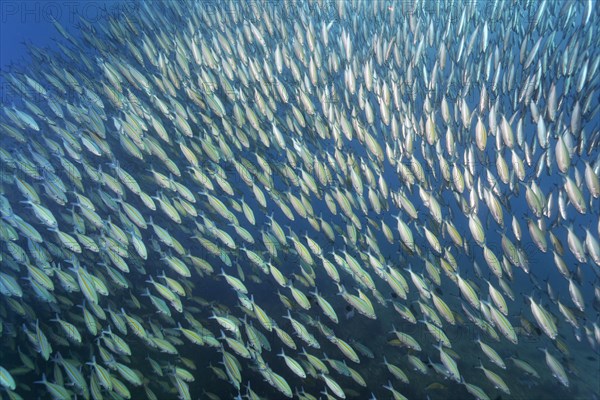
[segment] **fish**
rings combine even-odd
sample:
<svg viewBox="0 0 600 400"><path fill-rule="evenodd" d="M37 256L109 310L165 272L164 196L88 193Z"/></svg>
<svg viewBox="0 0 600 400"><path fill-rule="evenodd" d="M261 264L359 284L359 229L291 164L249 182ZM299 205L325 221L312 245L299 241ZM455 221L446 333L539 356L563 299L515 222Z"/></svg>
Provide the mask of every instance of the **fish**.
<svg viewBox="0 0 600 400"><path fill-rule="evenodd" d="M539 326L546 335L552 339L556 339L558 332L556 325L553 319L543 307L535 302L532 297L529 297L531 311L535 318Z"/></svg>
<svg viewBox="0 0 600 400"><path fill-rule="evenodd" d="M500 389L500 390L508 395L510 395L510 390L502 378L492 371L487 369L486 369L481 362L479 368L483 371L489 381L493 384L495 388Z"/></svg>
<svg viewBox="0 0 600 400"><path fill-rule="evenodd" d="M560 362L556 358L550 354L546 348L542 348L544 349L539 349L545 353L545 357L546 363L552 372L552 374L563 386L568 387L570 383L568 377L564 368Z"/></svg>
<svg viewBox="0 0 600 400"><path fill-rule="evenodd" d="M333 398L406 397L388 381L389 373L414 397L426 397L428 388L416 386L417 374L437 374L461 384L474 398L489 398L476 384L483 376L504 394L528 389L525 380L509 381L483 364L488 361L502 370L520 372L535 380L546 397L557 394L540 380L530 338L546 335L570 362L568 366L544 349L547 365L560 384L568 387L571 371L585 381L589 372L575 347L598 348L600 330L594 321L600 290L589 265L600 265L599 187L598 135L594 123L600 110L597 85L600 60L593 46L599 16L592 2L526 2L518 14L506 2L295 2L283 4L225 1L208 7L189 1L124 4L95 21L81 17L75 26L50 18L58 34L51 49L26 40L27 57L2 70L7 95L0 114L0 256L1 352L24 366L5 361L0 369L0 383L9 397L94 398L106 397L217 398L265 397ZM392 326L393 339L378 334ZM471 326L476 336L457 335ZM207 386L193 384L201 373ZM428 335L415 335L425 325Z"/></svg>
<svg viewBox="0 0 600 400"><path fill-rule="evenodd" d="M297 375L301 378L306 378L306 373L302 367L297 361L290 357L285 355L283 348L281 352L279 355L284 358L286 365Z"/></svg>

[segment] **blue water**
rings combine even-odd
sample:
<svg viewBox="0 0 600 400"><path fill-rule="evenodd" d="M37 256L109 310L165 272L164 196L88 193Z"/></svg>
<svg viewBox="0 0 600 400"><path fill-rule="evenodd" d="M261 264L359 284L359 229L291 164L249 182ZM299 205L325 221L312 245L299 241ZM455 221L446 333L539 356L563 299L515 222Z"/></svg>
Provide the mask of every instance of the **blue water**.
<svg viewBox="0 0 600 400"><path fill-rule="evenodd" d="M55 28L52 21L57 20L70 35L78 35L78 27L82 20L90 24L103 24L112 16L123 14L134 14L136 8L140 6L133 1L107 0L90 1L86 0L53 1L49 0L9 0L0 2L0 72L0 98L3 104L9 104L14 101L14 91L5 80L4 73L17 70L15 64L26 65L32 61L27 49L28 44L46 50L59 50L56 42L65 40Z"/></svg>
<svg viewBox="0 0 600 400"><path fill-rule="evenodd" d="M92 24L103 24L109 15L132 12L139 4L115 1L26 2L0 2L0 68L3 72L12 71L15 64L25 66L35 61L27 54L27 45L58 51L57 41L65 41L52 24L52 16L72 35L78 35L76 27L82 19ZM562 301L570 302L567 280L555 268L551 250L544 255L531 240L524 216L531 214L525 201L525 187L519 186L519 196L511 195L510 210L503 206L505 233L516 244L510 227L512 215L518 216L523 236L520 246L528 257L530 274L514 267L511 287L517 300L509 304L511 322L516 326L521 313L533 321L524 295L531 295L538 301L549 306L550 302L546 293L546 280ZM380 362L383 355L396 364L404 362L387 343L392 321L398 329L410 334L428 346L431 339L423 325L412 325L401 321L390 306L386 309L377 306L378 320L366 323L357 316L343 323L343 328L336 328L336 333L345 340L354 339L367 344L376 354L376 360L363 359L361 366L355 366L367 381L377 384L364 389L348 384L360 393L357 398L366 398L372 390L384 398L389 394L380 388L387 381L378 375L389 375ZM594 286L598 285L598 269L591 264L580 266L568 249L566 225L581 226L596 230L599 207L596 199L585 215L580 215L569 205L570 220L553 230L565 248L564 260L574 274L581 271L578 281L587 306L590 323L598 320L598 310L591 311ZM528 345L520 345L520 358L539 361L534 365L544 378L533 390L546 398L574 394L558 386L549 374L539 347L552 346L545 336L527 338L519 336ZM445 327L448 336L461 356L467 380L487 388L489 393L494 393L482 374L477 375L470 367L477 365L476 352L471 350L478 330L467 323L461 328ZM204 385L212 391L231 396L235 395L230 387L226 387L205 368L209 362L216 366L221 360L219 353L191 348L188 357L195 360L201 372L193 389L198 394ZM289 297L289 290L278 287L270 281L246 284L259 304L269 305L269 314L280 321L286 310L278 301L277 289ZM403 268L411 264L420 272L424 265L417 257L407 254L395 243L390 245L381 231L376 231L375 236L387 263ZM195 294L209 300L216 300L230 307L236 306L236 298L224 281L196 280ZM469 244L471 257L453 250L461 276L483 283L474 273L473 263L477 262L487 279L489 274L481 249L471 240ZM443 216L451 218L464 239L471 239L468 222L449 190L440 195ZM246 185L243 184L230 164L225 170L239 193L256 212L257 220L255 238L260 243L260 229L269 226L263 212ZM331 245L323 233L315 233L308 221L298 218L290 225L299 236L309 231L312 238L318 240L325 251L345 249L342 234L336 234L336 242ZM491 227L486 233L488 247L498 256L502 255L501 238L483 200L479 204L479 217L483 225ZM286 377L292 386L302 386L316 394L323 386L321 381L312 380L303 382L287 371L283 360L272 356L268 361L272 368ZM346 303L336 294L338 289L324 274L317 277L318 291L326 294L342 320ZM560 331L575 360L580 360L590 349L584 338L581 343L577 342L566 323L560 320ZM554 163L551 175L544 173L537 182L547 196L552 191L556 197L563 180ZM412 374L413 384L409 386L394 383L410 398L424 396L421 387L438 380L430 374L427 378ZM397 208L390 203L390 209L379 215L370 210L368 216L378 223L382 220L395 232ZM429 211L422 203L417 188L405 193L419 211L419 226L426 221ZM457 288L446 281L441 289L448 304L459 309L461 301ZM395 169L386 159L383 166L385 178L391 190L401 185ZM286 254L282 258L286 275L299 274L300 262L294 255ZM19 101L0 75L2 105ZM367 152L355 138L349 147L356 161L367 157ZM311 196L315 214L331 216L323 201ZM441 170L430 171L425 160L419 155L419 160L429 179L441 179ZM523 127L526 139L529 143L537 130L528 117ZM480 94L472 89L466 99L471 111L477 108ZM272 393L257 373L251 383L254 389ZM274 218L284 226L290 222L270 200ZM590 156L577 157L575 167L582 171L584 158L593 162L599 154L596 148ZM339 352L325 340L319 340L325 352L339 358ZM600 116L581 127L587 132L597 130L600 125ZM308 148L319 154L321 145L333 151L332 143L309 143ZM488 137L487 160L495 160L493 137ZM583 367L578 368L581 376L593 376L593 362ZM274 354L278 353L281 343L274 334L269 337ZM390 137L388 132L370 131L382 144ZM454 397L452 391L430 393L431 399ZM265 158L284 161L275 149L266 153ZM499 346L498 350L504 357L513 354L510 346ZM233 261L248 262L243 251L231 256ZM345 229L346 224L339 214L329 219ZM198 245L182 235L180 239L186 248ZM430 51L424 54L431 67L437 54ZM512 110L511 99L501 99L502 108ZM284 196L286 189L276 177L276 186ZM452 89L447 99L454 102L458 93ZM482 176L483 164L475 166L476 175ZM423 104L423 93L418 93L416 104ZM505 150L503 156L510 166L510 152ZM506 374L507 382L523 378ZM447 67L439 79L443 81L450 72ZM455 397L467 396L462 387ZM536 157L533 166L525 168L529 172L535 170ZM560 94L564 86L560 81L557 89ZM584 392L580 398L589 398L590 392ZM441 245L448 246L450 241L447 237ZM342 283L352 284L347 275ZM481 286L480 293L487 293L487 287ZM363 229L370 225L362 218ZM426 242L418 244L424 249L429 246ZM392 292L384 292L384 297L389 298ZM243 154L248 160L253 158L250 154ZM555 210L551 225L557 213L555 197ZM580 240L583 229L577 229ZM232 235L234 230L223 227ZM459 146L458 153L462 154L464 149ZM452 389L454 384L443 382ZM518 59L518 46L514 51ZM213 261L214 257L202 253ZM508 370L516 374L514 367ZM297 194L297 188L290 188ZM592 354L598 360L597 352Z"/></svg>

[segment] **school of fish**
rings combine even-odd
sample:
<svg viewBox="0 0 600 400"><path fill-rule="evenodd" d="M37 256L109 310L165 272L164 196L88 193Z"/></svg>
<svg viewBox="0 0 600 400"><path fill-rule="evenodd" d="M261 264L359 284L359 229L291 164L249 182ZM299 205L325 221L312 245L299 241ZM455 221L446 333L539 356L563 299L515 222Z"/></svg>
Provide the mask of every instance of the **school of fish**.
<svg viewBox="0 0 600 400"><path fill-rule="evenodd" d="M81 18L76 31L52 20L60 36L53 51L27 44L31 60L2 75L14 94L14 102L2 104L0 123L0 397L4 399L219 399L471 398L486 399L527 394L530 387L547 385L548 395L598 399L600 391L582 354L591 354L597 368L600 342L600 7L596 1L276 1L136 1L135 12L119 12L93 24Z"/></svg>

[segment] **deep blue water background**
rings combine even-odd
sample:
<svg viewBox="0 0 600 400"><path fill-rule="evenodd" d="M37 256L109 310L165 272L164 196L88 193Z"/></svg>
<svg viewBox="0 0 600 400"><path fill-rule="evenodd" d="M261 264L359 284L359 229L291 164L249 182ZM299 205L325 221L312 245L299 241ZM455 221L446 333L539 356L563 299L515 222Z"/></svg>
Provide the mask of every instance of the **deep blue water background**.
<svg viewBox="0 0 600 400"><path fill-rule="evenodd" d="M133 4L121 1L1 1L0 6L0 68L3 72L10 70L13 63L26 64L30 62L25 43L30 43L42 48L58 49L54 40L65 40L52 25L51 17L55 17L70 34L76 34L78 21L82 18L91 23L99 23L110 14L130 10ZM545 254L541 253L531 241L523 214L530 214L524 196L525 191L522 187L519 197L510 199L512 210L503 209L507 236L516 243L510 228L512 215L519 216L523 237L521 244L529 258L531 273L545 288L544 279L548 280L563 301L569 302L567 282L555 268L551 251ZM545 303L549 300L542 292L532 290L531 278L515 267L512 288L518 301L511 305L511 314L515 323L522 305L526 311L529 304L518 304L522 296L521 292L528 295L533 293L536 299ZM587 304L591 303L595 278L589 268L595 268L590 264L582 266L585 277L581 282L581 289ZM456 226L464 238L470 238L468 223L450 195L443 196L452 206ZM556 197L555 185L562 185L562 180L554 163L554 175L548 176L544 173L538 183L547 196L553 189ZM492 220L488 234L488 245L499 257L502 253L499 234L495 230L496 224ZM580 223L595 232L598 226L587 217L579 215L572 206L567 206L576 229ZM566 228L558 227L554 231L565 247L565 261L569 267L575 269L576 261L566 246ZM394 246L389 246L382 233L378 231L377 238L383 254L391 259L398 256L397 241ZM473 270L465 256L452 251L461 266L461 275L473 278ZM429 212L421 203L417 189L411 194L407 194L419 212L420 216L426 216ZM487 267L482 256L482 250L471 241L471 249L476 260L483 271L487 274ZM399 183L394 169L386 164L386 179L391 189L396 189ZM2 77L0 75L2 105L10 104L13 100ZM392 217L397 211L393 206L390 211L383 213L385 222L395 233L395 221ZM299 235L312 230L309 224L303 221L294 225L295 232ZM480 201L479 217L484 225L489 213L484 201ZM473 92L466 99L472 111L478 103L478 92ZM529 121L524 128L528 142L535 134L535 127ZM274 216L287 233L284 223L289 222L277 208ZM328 281L318 285L320 291L335 291L334 286ZM600 126L600 121L596 120L582 126L590 135L593 127ZM269 297L276 300L272 293L256 293L257 300L264 302ZM328 210L315 208L315 214L328 215ZM257 213L257 227L262 226L262 213ZM576 167L583 173L583 163L578 157ZM340 238L335 244L336 249L343 249L343 242ZM251 192L246 191L246 199L254 205ZM326 251L332 250L325 239L321 244ZM584 230L578 227L576 232L583 241ZM297 266L293 265L286 272L298 272ZM504 156L510 166L510 153L505 151ZM443 217L448 217L446 206L442 204ZM488 140L488 150L493 146L491 136ZM594 161L594 152L590 158L584 155L583 159ZM554 220L558 211L555 198ZM562 323L561 333L569 331ZM525 167L529 173L536 167ZM507 103L504 110L512 110ZM423 168L428 166L420 158ZM314 238L325 238L321 233ZM368 224L362 218L363 228ZM422 243L421 247L428 248L427 243ZM594 215L598 216L598 210L593 210ZM356 152L364 156L364 150ZM584 195L590 198L586 188ZM475 168L481 173L482 166ZM436 176L441 179L439 169ZM339 216L335 219L339 223Z"/></svg>
<svg viewBox="0 0 600 400"><path fill-rule="evenodd" d="M13 63L26 64L32 60L28 54L26 44L31 44L41 48L58 50L55 40L65 40L55 28L52 22L53 17L71 34L77 35L77 26L82 19L92 24L99 23L106 20L108 16L124 12L131 12L137 5L130 1L116 0L100 0L96 1L82 0L53 1L45 0L35 1L4 0L0 2L0 70L4 72L12 70ZM1 97L3 103L12 101L11 92L0 73Z"/></svg>

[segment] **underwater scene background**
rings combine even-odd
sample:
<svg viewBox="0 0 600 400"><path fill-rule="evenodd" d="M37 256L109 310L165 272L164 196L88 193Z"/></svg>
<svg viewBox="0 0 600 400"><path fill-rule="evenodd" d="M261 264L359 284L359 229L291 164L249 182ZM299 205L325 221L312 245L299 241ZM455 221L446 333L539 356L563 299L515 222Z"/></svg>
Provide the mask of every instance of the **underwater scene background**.
<svg viewBox="0 0 600 400"><path fill-rule="evenodd" d="M598 399L600 395L600 96L599 5L594 1L230 1L7 1L0 3L0 390L1 399L317 399Z"/></svg>

